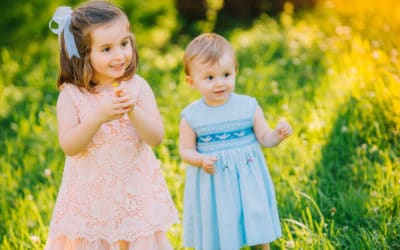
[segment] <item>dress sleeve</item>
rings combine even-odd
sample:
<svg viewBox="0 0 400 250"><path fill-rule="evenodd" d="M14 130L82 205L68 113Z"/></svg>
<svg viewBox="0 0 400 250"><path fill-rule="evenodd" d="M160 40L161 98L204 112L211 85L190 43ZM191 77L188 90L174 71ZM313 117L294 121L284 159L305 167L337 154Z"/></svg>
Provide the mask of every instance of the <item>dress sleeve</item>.
<svg viewBox="0 0 400 250"><path fill-rule="evenodd" d="M190 116L190 112L189 107L186 107L180 114L181 119L183 118L188 122L191 127L192 127Z"/></svg>
<svg viewBox="0 0 400 250"><path fill-rule="evenodd" d="M249 114L251 114L253 124L254 122L254 118L256 110L256 109L259 104L256 98L252 97L249 97Z"/></svg>
<svg viewBox="0 0 400 250"><path fill-rule="evenodd" d="M64 83L63 85L62 83L60 90L61 92L65 92L71 99L73 103L74 107L74 108L79 119L80 120L81 120L81 116L79 110L80 110L79 108L81 100L80 98L81 94L76 92L80 92L79 88L73 85L68 83Z"/></svg>
<svg viewBox="0 0 400 250"><path fill-rule="evenodd" d="M134 76L133 84L134 92L136 92L136 105L140 107L145 110L146 110L146 112L152 115L159 115L159 109L156 98L155 94L150 84L143 78L138 75Z"/></svg>

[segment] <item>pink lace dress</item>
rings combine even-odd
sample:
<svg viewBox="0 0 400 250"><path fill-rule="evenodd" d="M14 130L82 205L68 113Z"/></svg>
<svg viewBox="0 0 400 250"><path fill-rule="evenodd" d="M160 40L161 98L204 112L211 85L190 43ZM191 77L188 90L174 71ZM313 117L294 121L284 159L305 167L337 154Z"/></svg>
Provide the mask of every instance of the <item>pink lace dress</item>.
<svg viewBox="0 0 400 250"><path fill-rule="evenodd" d="M103 124L84 151L74 156L66 156L63 178L55 206L45 250L68 250L72 249L99 250L123 249L136 250L151 250L172 249L165 232L171 224L178 221L178 215L165 182L160 166L160 162L156 158L151 148L142 141L126 115L122 118ZM86 91L81 91L72 84L64 84L62 91L67 91L74 103L79 119L83 120L96 104L103 94L92 94ZM140 80L137 75L134 82Z"/></svg>

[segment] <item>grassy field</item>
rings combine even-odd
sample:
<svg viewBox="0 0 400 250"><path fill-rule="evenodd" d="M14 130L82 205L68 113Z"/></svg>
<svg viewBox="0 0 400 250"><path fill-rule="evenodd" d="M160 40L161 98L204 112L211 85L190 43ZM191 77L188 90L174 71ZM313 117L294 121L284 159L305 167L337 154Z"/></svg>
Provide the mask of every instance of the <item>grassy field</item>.
<svg viewBox="0 0 400 250"><path fill-rule="evenodd" d="M154 150L163 163L164 174L176 205L181 213L182 207L185 166L179 158L177 147L179 113L189 102L199 97L184 83L181 61L185 45L197 32L215 30L227 37L237 50L240 65L236 92L256 96L271 126L275 125L280 117L285 117L294 126L295 134L278 147L264 150L275 185L284 236L270 245L272 249L400 249L400 3L396 0L360 0L348 1L342 0L322 1L316 9L304 12L295 12L289 3L280 16L273 18L263 15L251 21L229 20L224 27L214 18L188 26L178 17L172 0L156 3L137 1L118 1L130 17L136 34L140 57L139 72L152 86L165 122L167 133L163 143ZM47 20L60 1L52 1L43 25L43 37L20 45L0 47L0 249L42 249L46 239L52 211L62 175L64 156L58 144L55 114L58 43L56 37L46 30ZM181 224L172 227L168 235L175 249L181 249ZM21 39L21 34L16 31L9 36Z"/></svg>

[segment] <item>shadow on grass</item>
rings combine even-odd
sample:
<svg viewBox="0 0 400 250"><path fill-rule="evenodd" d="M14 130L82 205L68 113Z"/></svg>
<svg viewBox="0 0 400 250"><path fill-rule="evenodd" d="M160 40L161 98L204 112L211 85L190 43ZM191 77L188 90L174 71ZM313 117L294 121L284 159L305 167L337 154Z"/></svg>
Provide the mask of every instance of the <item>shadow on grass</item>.
<svg viewBox="0 0 400 250"><path fill-rule="evenodd" d="M349 249L357 249L361 246L383 248L394 246L400 246L399 237L399 220L394 220L393 224L388 224L400 211L397 197L386 198L391 195L390 188L385 188L386 184L391 184L386 177L385 169L390 162L396 162L395 150L399 142L392 138L390 129L393 125L391 119L385 115L373 101L362 98L358 99L351 97L345 105L340 110L327 143L323 148L320 162L316 166L315 171L311 176L316 180L317 188L316 200L325 216L334 220L335 226L340 232L336 239L332 239L341 247L345 247ZM368 104L372 104L373 110L369 110L365 108Z"/></svg>

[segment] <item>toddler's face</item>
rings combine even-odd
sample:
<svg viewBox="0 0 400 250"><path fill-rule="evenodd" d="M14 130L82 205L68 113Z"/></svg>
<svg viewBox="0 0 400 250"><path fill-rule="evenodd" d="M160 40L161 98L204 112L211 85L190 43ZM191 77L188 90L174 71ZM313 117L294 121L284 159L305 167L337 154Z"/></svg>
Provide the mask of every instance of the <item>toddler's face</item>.
<svg viewBox="0 0 400 250"><path fill-rule="evenodd" d="M90 63L93 69L93 80L101 84L111 84L116 79L122 77L132 60L133 54L131 43L131 34L128 27L129 27L125 20L119 18L108 24L96 28L90 33L91 41Z"/></svg>
<svg viewBox="0 0 400 250"><path fill-rule="evenodd" d="M234 90L235 84L236 70L233 55L226 53L214 64L201 63L195 60L190 67L190 76L186 76L186 80L191 86L199 91L203 97L208 106L217 106L221 105L225 103L229 100L230 95Z"/></svg>

